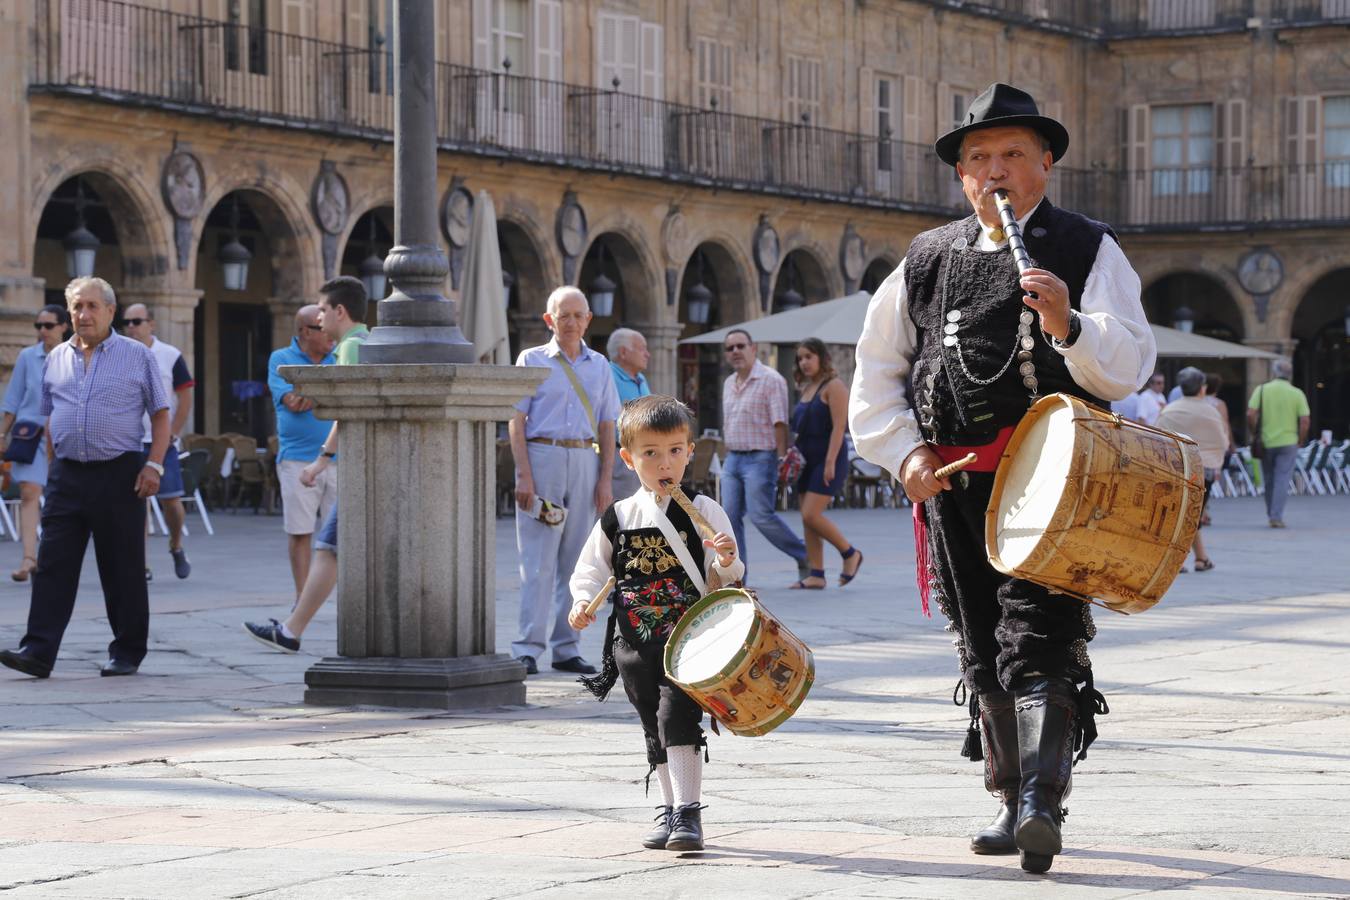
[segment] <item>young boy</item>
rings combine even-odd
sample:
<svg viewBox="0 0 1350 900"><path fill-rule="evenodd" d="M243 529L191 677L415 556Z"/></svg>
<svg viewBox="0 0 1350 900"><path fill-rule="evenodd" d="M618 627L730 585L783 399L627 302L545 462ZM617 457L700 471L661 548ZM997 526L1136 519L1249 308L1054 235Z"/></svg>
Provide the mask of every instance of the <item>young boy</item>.
<svg viewBox="0 0 1350 900"><path fill-rule="evenodd" d="M569 584L574 601L568 622L580 630L597 620L585 608L613 574L616 579L601 674L581 681L602 701L621 675L627 695L641 717L649 762L661 785L663 799L656 825L643 841L645 848L690 851L703 850L700 796L702 760L698 749L706 744L700 724L703 710L685 693L665 677L663 659L665 642L685 609L699 599L699 592L661 530L661 516L668 519L711 589L738 581L744 575L727 513L710 497L695 494L691 502L717 533L711 540L702 540L688 515L670 499L666 483L680 483L692 453L693 416L685 405L670 396L650 395L626 403L617 421L622 462L637 473L642 488L610 506L590 534Z"/></svg>

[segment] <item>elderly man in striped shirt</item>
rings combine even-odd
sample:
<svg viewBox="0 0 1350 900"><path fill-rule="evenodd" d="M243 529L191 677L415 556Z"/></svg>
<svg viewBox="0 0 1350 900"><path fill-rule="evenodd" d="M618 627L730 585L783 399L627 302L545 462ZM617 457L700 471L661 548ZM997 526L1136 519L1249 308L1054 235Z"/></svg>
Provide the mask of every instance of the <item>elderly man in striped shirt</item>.
<svg viewBox="0 0 1350 900"><path fill-rule="evenodd" d="M117 304L112 287L101 278L77 278L68 285L65 294L76 334L49 353L43 376L41 413L48 416L47 430L56 457L49 473L37 567L34 571L27 631L19 649L0 651L0 664L38 678L49 677L74 607L83 560L92 535L110 625L114 634L102 676L134 675L147 651L149 612L145 570L145 500L158 492L170 433L169 404L156 360L143 343L111 332ZM151 439L148 455L143 448L143 420L150 415Z"/></svg>

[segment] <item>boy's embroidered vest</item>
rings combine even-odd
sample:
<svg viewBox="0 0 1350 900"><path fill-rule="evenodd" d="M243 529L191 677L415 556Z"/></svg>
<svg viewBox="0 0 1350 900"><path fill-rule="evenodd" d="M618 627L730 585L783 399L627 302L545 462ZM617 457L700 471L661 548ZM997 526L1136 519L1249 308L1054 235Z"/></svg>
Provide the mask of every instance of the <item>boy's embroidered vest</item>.
<svg viewBox="0 0 1350 900"><path fill-rule="evenodd" d="M611 505L602 516L601 527L613 547L611 561L616 580L614 594L615 612L620 633L629 644L634 646L655 641L664 642L687 607L699 599L698 592L660 530L654 526L620 531L615 506ZM685 539L691 557L698 563L706 557L702 540L686 513L672 501L665 513L678 534Z"/></svg>

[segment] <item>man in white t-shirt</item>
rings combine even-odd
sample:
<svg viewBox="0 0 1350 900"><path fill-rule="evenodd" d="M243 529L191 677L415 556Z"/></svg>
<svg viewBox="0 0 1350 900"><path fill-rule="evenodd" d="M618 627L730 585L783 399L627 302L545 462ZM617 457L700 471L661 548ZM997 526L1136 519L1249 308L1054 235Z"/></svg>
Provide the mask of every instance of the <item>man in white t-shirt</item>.
<svg viewBox="0 0 1350 900"><path fill-rule="evenodd" d="M169 534L169 546L176 576L183 580L190 575L191 565L182 547L183 528L186 513L181 499L185 492L179 460L179 439L191 411L194 382L183 355L178 349L155 338L155 323L151 309L145 304L137 303L128 307L123 315L125 335L146 344L158 364L165 392L169 398L171 421L171 445L164 459L165 470L157 496ZM150 442L150 423L147 415L144 421L146 448ZM150 581L151 571L147 565L146 576Z"/></svg>
<svg viewBox="0 0 1350 900"><path fill-rule="evenodd" d="M1155 424L1162 410L1168 403L1165 392L1165 377L1160 373L1156 373L1151 376L1144 389L1135 394L1135 413L1134 418L1138 421L1151 426Z"/></svg>

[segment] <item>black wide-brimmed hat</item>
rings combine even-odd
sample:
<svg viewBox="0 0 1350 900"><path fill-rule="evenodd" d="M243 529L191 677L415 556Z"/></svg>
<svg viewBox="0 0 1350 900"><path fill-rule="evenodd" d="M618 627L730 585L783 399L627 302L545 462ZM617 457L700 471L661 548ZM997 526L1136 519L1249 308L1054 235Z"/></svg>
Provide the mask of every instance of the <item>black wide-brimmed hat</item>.
<svg viewBox="0 0 1350 900"><path fill-rule="evenodd" d="M964 136L972 131L996 127L1030 127L1044 136L1049 142L1053 160L1057 162L1066 152L1069 142L1068 131L1057 120L1040 114L1034 99L1028 93L1004 83L995 83L975 98L968 109L963 125L941 136L935 143L935 151L941 160L953 166L959 161L961 143Z"/></svg>

